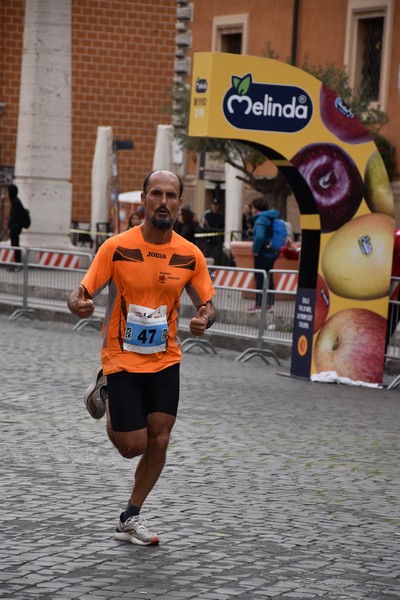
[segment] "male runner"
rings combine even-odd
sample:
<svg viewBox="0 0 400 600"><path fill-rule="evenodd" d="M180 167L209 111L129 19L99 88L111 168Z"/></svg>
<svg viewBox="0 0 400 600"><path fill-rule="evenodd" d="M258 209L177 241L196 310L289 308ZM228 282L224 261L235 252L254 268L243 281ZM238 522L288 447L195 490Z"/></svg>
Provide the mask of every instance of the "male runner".
<svg viewBox="0 0 400 600"><path fill-rule="evenodd" d="M102 370L97 370L94 383L86 397L88 411L97 418L95 402L102 403L107 416L107 434L123 458L141 457L136 468L133 488L126 510L121 513L115 534L116 539L143 545L159 544L158 536L150 531L139 515L141 507L156 483L164 467L170 435L177 413L179 394L179 370L181 359L180 343L177 334L178 309L182 290L186 289L197 311L190 323L190 333L199 337L215 322L216 310L211 300L214 292L204 256L197 247L172 230L182 199L183 186L179 177L170 171L158 170L152 172L145 178L141 198L145 211L145 220L143 224L108 239L101 245L81 283L68 297L68 306L71 312L82 318L88 318L94 311L93 297L108 285L108 299L103 330L102 357Z"/></svg>

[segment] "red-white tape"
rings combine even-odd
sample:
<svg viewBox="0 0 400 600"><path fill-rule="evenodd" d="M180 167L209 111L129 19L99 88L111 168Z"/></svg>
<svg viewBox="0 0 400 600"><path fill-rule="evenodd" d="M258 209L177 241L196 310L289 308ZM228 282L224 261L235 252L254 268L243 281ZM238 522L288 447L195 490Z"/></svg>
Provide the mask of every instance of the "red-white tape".
<svg viewBox="0 0 400 600"><path fill-rule="evenodd" d="M297 288L298 280L297 271L292 273L282 273L284 274L278 273L274 274L274 282L276 291L287 292L296 292Z"/></svg>
<svg viewBox="0 0 400 600"><path fill-rule="evenodd" d="M2 248L0 248L0 262L11 263L15 262L15 260L14 249Z"/></svg>
<svg viewBox="0 0 400 600"><path fill-rule="evenodd" d="M254 289L253 280L253 272L230 271L220 270L214 270L215 276L213 280L214 285L222 287L234 287L242 289Z"/></svg>
<svg viewBox="0 0 400 600"><path fill-rule="evenodd" d="M59 253L55 252L41 251L39 254L39 264L43 266L55 267L66 268L79 268L79 256L72 254Z"/></svg>

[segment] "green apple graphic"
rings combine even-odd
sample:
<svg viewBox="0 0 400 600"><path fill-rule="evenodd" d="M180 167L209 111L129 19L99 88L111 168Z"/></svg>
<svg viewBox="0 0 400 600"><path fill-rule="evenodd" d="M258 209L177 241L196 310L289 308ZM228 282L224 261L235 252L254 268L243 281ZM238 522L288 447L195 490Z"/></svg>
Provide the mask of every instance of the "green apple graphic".
<svg viewBox="0 0 400 600"><path fill-rule="evenodd" d="M372 154L367 163L364 176L365 194L365 199L371 211L385 214L394 218L394 204L393 195L388 176L383 160L378 150Z"/></svg>

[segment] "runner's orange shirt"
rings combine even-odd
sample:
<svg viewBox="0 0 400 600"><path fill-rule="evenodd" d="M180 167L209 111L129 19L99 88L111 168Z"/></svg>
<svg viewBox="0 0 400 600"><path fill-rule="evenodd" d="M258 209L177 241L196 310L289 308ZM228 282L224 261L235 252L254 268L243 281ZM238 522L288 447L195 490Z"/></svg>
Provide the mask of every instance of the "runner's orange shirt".
<svg viewBox="0 0 400 600"><path fill-rule="evenodd" d="M123 370L130 372L157 372L181 360L180 342L177 335L178 325L178 311L181 294L185 287L195 306L199 306L212 299L215 294L203 254L197 247L174 232L168 244L156 245L145 242L140 227L137 226L107 240L101 245L81 283L93 298L109 285L108 298L105 318L103 326L102 365L104 375Z"/></svg>

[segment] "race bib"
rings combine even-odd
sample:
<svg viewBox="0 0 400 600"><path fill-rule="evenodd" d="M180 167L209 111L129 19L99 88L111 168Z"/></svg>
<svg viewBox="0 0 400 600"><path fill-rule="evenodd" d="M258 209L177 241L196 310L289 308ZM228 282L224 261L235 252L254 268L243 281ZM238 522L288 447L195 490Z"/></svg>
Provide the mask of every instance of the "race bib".
<svg viewBox="0 0 400 600"><path fill-rule="evenodd" d="M166 341L168 337L168 326L166 314L167 306L161 306L156 309L130 304L129 307L125 331L123 348L125 350L142 354L149 354L166 351Z"/></svg>

